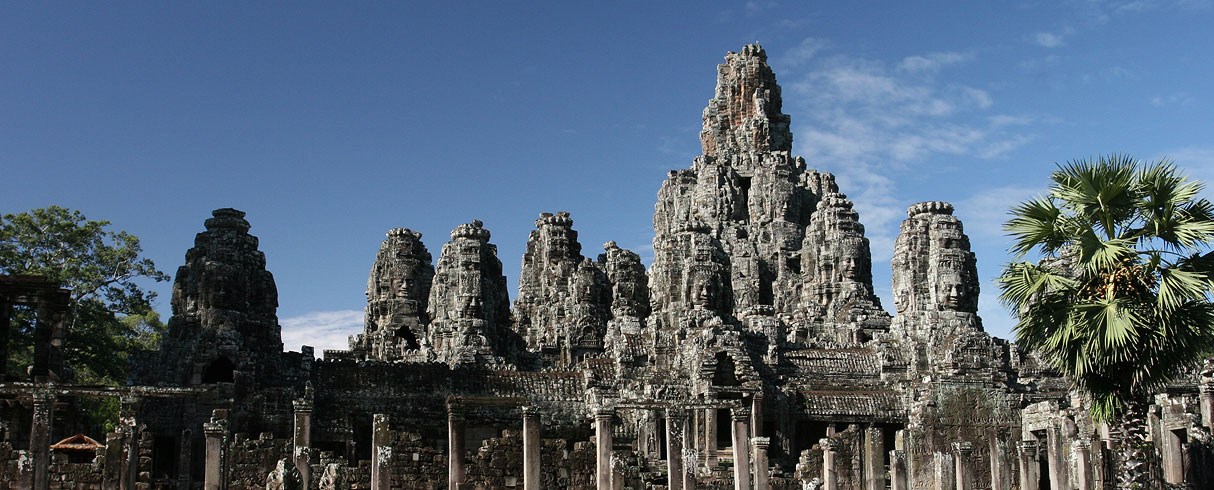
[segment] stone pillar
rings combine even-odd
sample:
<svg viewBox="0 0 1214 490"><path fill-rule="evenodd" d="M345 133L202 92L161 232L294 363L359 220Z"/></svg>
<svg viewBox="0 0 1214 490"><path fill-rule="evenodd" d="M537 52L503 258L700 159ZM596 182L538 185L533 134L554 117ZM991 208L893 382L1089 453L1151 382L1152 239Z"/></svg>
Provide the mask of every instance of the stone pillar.
<svg viewBox="0 0 1214 490"><path fill-rule="evenodd" d="M759 392L752 395L751 412L751 433L753 437L762 436L763 425L764 421L763 416L763 403L764 397L763 393Z"/></svg>
<svg viewBox="0 0 1214 490"><path fill-rule="evenodd" d="M448 443L448 453L449 467L448 486L449 490L458 490L465 480L464 462L465 456L465 413L462 405L452 402L448 402L448 420L449 424Z"/></svg>
<svg viewBox="0 0 1214 490"><path fill-rule="evenodd" d="M1076 490L1089 490L1093 489L1091 471L1090 442L1086 440L1078 440L1073 444L1075 467L1076 471L1075 478Z"/></svg>
<svg viewBox="0 0 1214 490"><path fill-rule="evenodd" d="M535 407L523 407L522 411L523 419L523 470L524 490L541 490L541 483L540 465L542 440L540 430L540 415Z"/></svg>
<svg viewBox="0 0 1214 490"><path fill-rule="evenodd" d="M38 391L33 394L33 413L29 449L33 461L32 490L49 490L48 470L50 455L49 449L53 416L53 407L56 399L52 393Z"/></svg>
<svg viewBox="0 0 1214 490"><path fill-rule="evenodd" d="M294 432L293 436L294 456L293 462L300 475L303 488L310 488L311 479L310 452L311 428L311 416L313 409L313 401L305 398L293 400L294 416Z"/></svg>
<svg viewBox="0 0 1214 490"><path fill-rule="evenodd" d="M733 451L735 490L751 490L750 467L749 433L750 411L746 408L737 408L732 410L733 434L732 440L733 444Z"/></svg>
<svg viewBox="0 0 1214 490"><path fill-rule="evenodd" d="M181 433L179 440L177 459L178 457L177 489L190 489L190 481L193 439L191 429L184 429Z"/></svg>
<svg viewBox="0 0 1214 490"><path fill-rule="evenodd" d="M717 408L707 408L704 412L705 427L704 436L705 441L704 448L704 458L706 467L711 469L717 465Z"/></svg>
<svg viewBox="0 0 1214 490"><path fill-rule="evenodd" d="M1047 428L1047 454L1049 465L1049 476L1051 489L1062 489L1069 488L1066 470L1066 460L1064 457L1062 449L1062 442L1059 428L1051 426Z"/></svg>
<svg viewBox="0 0 1214 490"><path fill-rule="evenodd" d="M838 490L838 478L836 464L837 451L839 447L838 440L831 438L823 438L819 440L819 445L823 452L822 483L821 490Z"/></svg>
<svg viewBox="0 0 1214 490"><path fill-rule="evenodd" d="M123 438L121 430L115 430L106 434L105 461L103 468L102 487L108 489L120 487L120 481L122 457L122 444Z"/></svg>
<svg viewBox="0 0 1214 490"><path fill-rule="evenodd" d="M905 456L905 452L898 450L889 450L890 460L890 490L908 490L907 471Z"/></svg>
<svg viewBox="0 0 1214 490"><path fill-rule="evenodd" d="M226 467L226 448L228 424L226 419L213 417L211 421L203 424L203 429L205 440L204 490L226 490L227 486L226 478L227 474Z"/></svg>
<svg viewBox="0 0 1214 490"><path fill-rule="evenodd" d="M769 490L769 474L768 449L770 445L770 438L766 437L755 437L751 439L754 450L754 461L753 465L754 485L754 490Z"/></svg>
<svg viewBox="0 0 1214 490"><path fill-rule="evenodd" d="M1022 441L1019 443L1020 455L1019 459L1020 473L1020 490L1038 490L1038 485L1039 477L1038 472L1039 468L1037 460L1038 444L1036 441Z"/></svg>
<svg viewBox="0 0 1214 490"><path fill-rule="evenodd" d="M607 408L601 408L595 412L596 448L596 490L612 490L612 480L611 476L612 468L612 420L615 410Z"/></svg>
<svg viewBox="0 0 1214 490"><path fill-rule="evenodd" d="M698 455L696 450L685 447L683 451L684 456L682 461L683 471L681 476L683 484L683 490L695 490ZM688 421L683 430L685 445L687 441L696 439L703 431L698 429L689 419L699 414L698 410L684 411L684 421ZM687 415L690 412L691 416Z"/></svg>
<svg viewBox="0 0 1214 490"><path fill-rule="evenodd" d="M1205 428L1214 429L1214 385L1206 383L1199 384L1199 407L1201 418L1201 423Z"/></svg>
<svg viewBox="0 0 1214 490"><path fill-rule="evenodd" d="M123 396L120 402L120 424L123 435L123 462L120 469L120 490L136 490L136 480L139 470L139 449L140 433L136 417L140 400L134 396Z"/></svg>
<svg viewBox="0 0 1214 490"><path fill-rule="evenodd" d="M955 456L955 486L956 490L974 490L971 466L970 462L973 454L973 445L969 442L957 442L953 444Z"/></svg>
<svg viewBox="0 0 1214 490"><path fill-rule="evenodd" d="M372 438L373 451L371 473L371 490L391 490L389 468L392 456L391 434L388 415L384 414L377 414L373 415Z"/></svg>
<svg viewBox="0 0 1214 490"><path fill-rule="evenodd" d="M12 305L0 298L0 382L7 381L6 371L7 373L8 346L10 337L11 326Z"/></svg>
<svg viewBox="0 0 1214 490"><path fill-rule="evenodd" d="M956 473L954 459L952 453L936 452L933 456L934 490L954 490L956 487Z"/></svg>
<svg viewBox="0 0 1214 490"><path fill-rule="evenodd" d="M34 356L31 374L34 381L58 380L61 375L64 364L64 353L66 308L55 308L48 304L40 304L37 309L34 337Z"/></svg>
<svg viewBox="0 0 1214 490"><path fill-rule="evenodd" d="M873 425L867 428L864 433L864 476L866 484L865 488L869 490L886 490L886 471L884 463L885 450L884 445L884 431L881 427Z"/></svg>
<svg viewBox="0 0 1214 490"><path fill-rule="evenodd" d="M683 440L687 416L685 412L680 409L666 409L666 444L668 476L668 490L683 490L683 476L684 472L683 465Z"/></svg>
<svg viewBox="0 0 1214 490"><path fill-rule="evenodd" d="M1002 429L991 429L988 433L988 449L990 462L991 482L991 486L992 490L1009 490L1009 483L1008 478L1010 471L1006 464L1006 456L999 441L1006 435Z"/></svg>

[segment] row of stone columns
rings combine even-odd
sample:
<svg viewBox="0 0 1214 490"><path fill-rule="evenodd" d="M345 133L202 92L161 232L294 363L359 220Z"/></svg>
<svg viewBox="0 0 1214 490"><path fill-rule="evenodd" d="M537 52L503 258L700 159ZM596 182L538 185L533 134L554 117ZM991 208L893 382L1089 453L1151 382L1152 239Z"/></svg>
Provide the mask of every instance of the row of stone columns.
<svg viewBox="0 0 1214 490"><path fill-rule="evenodd" d="M1038 458L1047 457L1051 473L1044 476L1049 479L1050 488L1077 488L1081 490L1086 490L1094 488L1094 476L1091 470L1091 447L1089 442L1083 440L1077 441L1072 445L1073 456L1076 463L1073 486L1058 486L1059 484L1069 485L1067 476L1064 471L1066 462L1061 456L1061 444L1054 445L1047 438L1047 444L1044 455L1040 454L1043 449L1038 441L1032 440L1019 442L1020 490L1038 490L1041 477Z"/></svg>
<svg viewBox="0 0 1214 490"><path fill-rule="evenodd" d="M688 413L679 409L668 409L666 415L666 445L668 476L668 487L672 490L695 490L695 464L687 465L686 454L701 450L707 466L711 468L717 463L716 430L716 408L707 408L702 411L705 425L702 447L696 448L699 444L699 437L693 427L688 425ZM753 412L747 408L733 408L731 414L735 490L766 490L769 486L767 452L771 439L764 437L751 437L751 424L760 423L760 419L753 418ZM601 490L615 490L611 465L612 446L611 423L616 411L608 408L595 411L596 450L596 489ZM684 444L691 441L691 451L684 452ZM754 447L754 460L752 465L752 443Z"/></svg>
<svg viewBox="0 0 1214 490"><path fill-rule="evenodd" d="M50 485L50 448L54 416L54 406L58 399L52 391L39 389L32 394L32 416L28 451L31 463L28 478L22 477L21 487L33 490L48 490ZM138 441L139 435L135 422L134 415L137 399L125 396L121 402L121 423L115 437L107 437L107 456L111 457L103 471L103 479L108 484L122 490L134 490L135 486L138 460Z"/></svg>
<svg viewBox="0 0 1214 490"><path fill-rule="evenodd" d="M464 408L457 400L448 401L448 460L449 464L448 489L457 490L466 482L465 463L465 443L466 413ZM523 472L524 490L538 490L542 489L541 478L541 457L542 441L540 417L539 412L533 407L523 407ZM385 490L389 488L385 479L383 487L372 486L372 490Z"/></svg>

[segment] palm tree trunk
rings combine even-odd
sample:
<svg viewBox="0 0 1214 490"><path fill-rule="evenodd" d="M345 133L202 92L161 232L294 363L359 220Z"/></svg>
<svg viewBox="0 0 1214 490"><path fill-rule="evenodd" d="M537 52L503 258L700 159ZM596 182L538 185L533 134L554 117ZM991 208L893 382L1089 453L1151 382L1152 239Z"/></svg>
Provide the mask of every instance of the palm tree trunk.
<svg viewBox="0 0 1214 490"><path fill-rule="evenodd" d="M1132 490L1152 488L1153 475L1159 473L1151 470L1154 463L1154 444L1148 440L1149 428L1147 414L1150 404L1147 398L1136 397L1126 404L1126 408L1121 418L1117 465L1117 489Z"/></svg>

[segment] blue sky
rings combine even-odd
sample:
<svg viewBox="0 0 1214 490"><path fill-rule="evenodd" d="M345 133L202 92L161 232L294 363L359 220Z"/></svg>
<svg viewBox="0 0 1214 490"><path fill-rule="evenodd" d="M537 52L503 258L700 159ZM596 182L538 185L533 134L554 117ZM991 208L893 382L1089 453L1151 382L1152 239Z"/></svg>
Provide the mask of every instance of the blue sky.
<svg viewBox="0 0 1214 490"><path fill-rule="evenodd" d="M244 2L0 3L0 213L54 205L70 206L142 237L146 254L173 274L212 208L235 207L246 211L278 283L285 346L343 347L345 336L360 330L366 277L384 232L400 225L419 231L435 257L455 225L479 218L489 227L513 289L527 236L539 212L571 211L586 255L596 255L608 239L651 258L652 214L657 190L669 169L689 167L699 148L700 113L713 93L716 66L726 53L756 40L764 45L784 91L784 111L792 116L795 149L813 168L834 173L857 207L872 243L876 288L891 310L889 257L906 206L925 199L954 202L977 252L983 292L980 309L988 331L1007 338L1012 321L997 303L991 278L1009 258L999 227L1009 206L1042 190L1055 162L1123 151L1148 159L1169 156L1195 176L1214 182L1214 33L1214 1L1084 1L1054 2L566 2L363 3ZM168 314L169 284L160 283L158 309Z"/></svg>

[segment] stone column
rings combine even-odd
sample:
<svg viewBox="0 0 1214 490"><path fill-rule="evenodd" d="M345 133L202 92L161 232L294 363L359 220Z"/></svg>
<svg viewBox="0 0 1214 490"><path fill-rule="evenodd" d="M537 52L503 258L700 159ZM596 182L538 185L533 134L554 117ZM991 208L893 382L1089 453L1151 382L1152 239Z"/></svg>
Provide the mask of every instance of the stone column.
<svg viewBox="0 0 1214 490"><path fill-rule="evenodd" d="M953 444L955 455L955 486L956 490L973 490L974 487L970 462L973 454L973 445L969 442L957 442Z"/></svg>
<svg viewBox="0 0 1214 490"><path fill-rule="evenodd" d="M683 462L682 460L683 471L681 476L683 483L683 490L695 490L696 484L696 476L698 457L697 450L685 447L683 451ZM685 411L683 420L688 422L683 429L684 441L695 440L703 431L698 430L690 418L698 415L699 410ZM690 412L691 416L687 415Z"/></svg>
<svg viewBox="0 0 1214 490"><path fill-rule="evenodd" d="M463 406L454 402L448 402L448 420L449 424L448 443L448 451L449 469L448 484L449 490L458 490L465 480L464 462L465 456L465 414Z"/></svg>
<svg viewBox="0 0 1214 490"><path fill-rule="evenodd" d="M11 327L12 305L5 301L0 300L0 382L7 381L6 375L7 369L8 347L10 336Z"/></svg>
<svg viewBox="0 0 1214 490"><path fill-rule="evenodd" d="M1075 466L1076 471L1075 478L1075 482L1077 490L1092 490L1092 486L1090 448L1090 442L1086 440L1077 440L1073 446Z"/></svg>
<svg viewBox="0 0 1214 490"><path fill-rule="evenodd" d="M205 438L204 490L223 490L227 489L226 480L226 442L228 425L226 420L213 417L211 421L203 424L203 430Z"/></svg>
<svg viewBox="0 0 1214 490"><path fill-rule="evenodd" d="M140 436L136 416L140 402L138 398L131 396L123 396L120 401L120 429L123 437L122 448L122 462L120 468L119 490L136 490L136 480L139 470L138 466L139 460L139 444Z"/></svg>
<svg viewBox="0 0 1214 490"><path fill-rule="evenodd" d="M37 315L35 321L34 344L34 357L31 372L34 381L57 380L63 374L64 358L65 327L66 309L55 308L47 304L40 304L37 309Z"/></svg>
<svg viewBox="0 0 1214 490"><path fill-rule="evenodd" d="M837 451L839 447L839 443L836 439L830 438L823 438L819 440L819 445L823 452L823 470L821 490L838 490L838 480L836 464Z"/></svg>
<svg viewBox="0 0 1214 490"><path fill-rule="evenodd" d="M954 490L956 487L956 474L954 458L952 453L936 452L933 456L934 490Z"/></svg>
<svg viewBox="0 0 1214 490"><path fill-rule="evenodd" d="M886 490L886 472L884 464L885 449L884 444L884 431L881 427L873 425L867 428L864 433L864 467L866 486L867 490Z"/></svg>
<svg viewBox="0 0 1214 490"><path fill-rule="evenodd" d="M746 408L736 408L732 410L733 434L733 453L735 490L751 490L750 468L749 431L750 411Z"/></svg>
<svg viewBox="0 0 1214 490"><path fill-rule="evenodd" d="M688 428L690 431L691 436L688 440L690 448L698 452L702 446L701 437L702 439L702 432L700 429L700 411L693 409L689 411L690 415Z"/></svg>
<svg viewBox="0 0 1214 490"><path fill-rule="evenodd" d="M186 489L190 487L190 482L193 439L191 429L183 429L179 439L178 452L177 456L178 460L177 488L182 489Z"/></svg>
<svg viewBox="0 0 1214 490"><path fill-rule="evenodd" d="M1019 459L1020 471L1020 490L1038 490L1038 484L1039 478L1038 471L1039 469L1037 461L1038 443L1035 441L1022 441L1019 443L1020 455Z"/></svg>
<svg viewBox="0 0 1214 490"><path fill-rule="evenodd" d="M904 452L900 450L889 450L890 460L890 490L908 490L907 473L907 469Z"/></svg>
<svg viewBox="0 0 1214 490"><path fill-rule="evenodd" d="M687 416L685 412L680 409L666 409L666 434L668 478L668 490L683 490L683 439Z"/></svg>
<svg viewBox="0 0 1214 490"><path fill-rule="evenodd" d="M310 451L311 429L311 416L313 409L313 402L308 399L298 399L293 401L294 415L294 432L293 436L294 456L293 462L300 474L303 488L309 488L311 481Z"/></svg>
<svg viewBox="0 0 1214 490"><path fill-rule="evenodd" d="M754 462L753 467L755 490L769 490L769 476L768 449L770 445L770 438L766 437L755 437L751 439L754 450Z"/></svg>
<svg viewBox="0 0 1214 490"><path fill-rule="evenodd" d="M120 428L106 434L105 461L103 468L102 487L106 489L119 488L121 475L122 452L122 446L123 436Z"/></svg>
<svg viewBox="0 0 1214 490"><path fill-rule="evenodd" d="M36 391L33 395L33 413L29 449L33 461L32 490L49 490L48 470L50 455L49 449L53 416L53 408L55 401L54 395L49 392Z"/></svg>
<svg viewBox="0 0 1214 490"><path fill-rule="evenodd" d="M1199 407L1201 418L1201 424L1207 428L1214 429L1214 385L1206 383L1199 384Z"/></svg>
<svg viewBox="0 0 1214 490"><path fill-rule="evenodd" d="M600 408L595 413L596 447L596 490L612 490L612 480L611 476L612 468L612 419L614 415L614 410L609 408Z"/></svg>
<svg viewBox="0 0 1214 490"><path fill-rule="evenodd" d="M384 414L377 414L373 415L372 438L373 451L371 473L371 490L391 490L389 468L392 456L391 434L388 415Z"/></svg>
<svg viewBox="0 0 1214 490"><path fill-rule="evenodd" d="M1007 466L1004 452L1001 447L1000 441L1005 435L1004 431L1000 429L991 429L988 433L988 447L990 463L991 479L992 490L1009 490L1008 476L1011 470Z"/></svg>
<svg viewBox="0 0 1214 490"><path fill-rule="evenodd" d="M761 392L752 395L751 412L751 433L753 437L762 436L763 425L764 421L763 416L763 404L764 396Z"/></svg>
<svg viewBox="0 0 1214 490"><path fill-rule="evenodd" d="M1068 488L1068 481L1066 469L1066 461L1063 454L1062 447L1062 442L1059 428L1051 426L1047 428L1047 455L1049 463L1049 476L1051 489L1061 489Z"/></svg>
<svg viewBox="0 0 1214 490"><path fill-rule="evenodd" d="M524 490L541 490L541 483L540 465L542 440L540 430L540 415L535 407L523 407L522 411L523 419L523 470Z"/></svg>
<svg viewBox="0 0 1214 490"><path fill-rule="evenodd" d="M704 432L704 458L706 467L711 469L717 465L717 408L708 408L704 410L705 429Z"/></svg>

